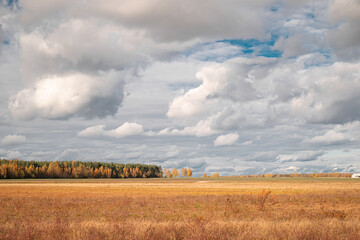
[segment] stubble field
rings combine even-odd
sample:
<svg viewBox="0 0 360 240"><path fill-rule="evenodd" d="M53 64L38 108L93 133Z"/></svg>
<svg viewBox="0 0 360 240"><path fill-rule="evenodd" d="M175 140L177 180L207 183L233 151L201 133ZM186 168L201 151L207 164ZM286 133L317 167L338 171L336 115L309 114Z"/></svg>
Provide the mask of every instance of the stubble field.
<svg viewBox="0 0 360 240"><path fill-rule="evenodd" d="M0 180L0 239L360 239L360 179L315 179L298 178L280 179L241 179L237 178L201 179L132 179L40 180Z"/></svg>

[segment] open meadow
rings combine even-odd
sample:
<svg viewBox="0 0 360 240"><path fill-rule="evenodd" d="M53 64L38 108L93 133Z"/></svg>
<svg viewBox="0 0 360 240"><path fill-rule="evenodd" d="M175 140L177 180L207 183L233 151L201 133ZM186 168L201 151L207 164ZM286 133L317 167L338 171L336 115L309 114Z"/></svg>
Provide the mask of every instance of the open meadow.
<svg viewBox="0 0 360 240"><path fill-rule="evenodd" d="M272 179L208 178L204 179L196 178L178 179L76 179L0 180L0 239L360 239L360 180L340 178L284 178Z"/></svg>

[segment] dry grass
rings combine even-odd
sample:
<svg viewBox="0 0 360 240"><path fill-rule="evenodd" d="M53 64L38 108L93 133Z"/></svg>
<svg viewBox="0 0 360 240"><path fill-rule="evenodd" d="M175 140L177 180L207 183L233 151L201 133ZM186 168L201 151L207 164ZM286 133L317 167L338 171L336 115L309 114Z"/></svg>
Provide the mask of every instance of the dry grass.
<svg viewBox="0 0 360 240"><path fill-rule="evenodd" d="M0 239L360 239L360 181L348 180L307 181L301 179L295 180L261 180L251 181L219 179L202 181L198 179L186 180L140 180L82 181L45 180L39 181L0 181Z"/></svg>

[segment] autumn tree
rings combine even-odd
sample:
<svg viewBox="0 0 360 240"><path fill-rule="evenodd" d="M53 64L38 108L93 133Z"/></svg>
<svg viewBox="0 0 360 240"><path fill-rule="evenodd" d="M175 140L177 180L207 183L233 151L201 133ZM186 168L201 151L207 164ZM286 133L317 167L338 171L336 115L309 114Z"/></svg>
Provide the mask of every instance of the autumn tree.
<svg viewBox="0 0 360 240"><path fill-rule="evenodd" d="M137 177L149 178L154 177L162 177L162 171L161 166L140 164L122 164L108 163L94 162L62 161L48 162L44 161L42 162L30 161L8 160L0 159L0 178L68 178L114 178Z"/></svg>
<svg viewBox="0 0 360 240"><path fill-rule="evenodd" d="M213 174L212 177L218 178L219 177L219 173L217 172Z"/></svg>
<svg viewBox="0 0 360 240"><path fill-rule="evenodd" d="M187 176L190 177L192 176L192 171L189 167L187 170Z"/></svg>
<svg viewBox="0 0 360 240"><path fill-rule="evenodd" d="M89 172L87 168L82 164L78 164L80 165L74 169L74 177L77 178L88 178L89 176Z"/></svg>
<svg viewBox="0 0 360 240"><path fill-rule="evenodd" d="M57 162L51 162L47 170L47 177L54 178L58 178L62 177L62 170L59 166Z"/></svg>
<svg viewBox="0 0 360 240"><path fill-rule="evenodd" d="M130 172L128 168L125 166L123 169L123 174L125 178L128 178L130 176Z"/></svg>
<svg viewBox="0 0 360 240"><path fill-rule="evenodd" d="M25 171L26 177L35 178L37 174L36 173L36 168L32 165L28 166L25 168Z"/></svg>
<svg viewBox="0 0 360 240"><path fill-rule="evenodd" d="M163 172L164 176L164 177L171 178L169 176L171 173L169 169L164 169L164 174Z"/></svg>
<svg viewBox="0 0 360 240"><path fill-rule="evenodd" d="M106 172L106 176L107 178L111 178L112 174L112 170L110 168L106 168L105 170Z"/></svg>
<svg viewBox="0 0 360 240"><path fill-rule="evenodd" d="M47 167L48 166L44 165L42 167L38 169L39 175L39 177L44 178L48 177L47 176L46 172L47 174Z"/></svg>
<svg viewBox="0 0 360 240"><path fill-rule="evenodd" d="M205 178L207 177L207 174L205 173L203 173L202 177Z"/></svg>
<svg viewBox="0 0 360 240"><path fill-rule="evenodd" d="M187 177L187 169L186 168L182 168L181 170L182 176Z"/></svg>
<svg viewBox="0 0 360 240"><path fill-rule="evenodd" d="M5 178L3 179L7 178L7 165L6 164L2 164L0 168L0 178Z"/></svg>
<svg viewBox="0 0 360 240"><path fill-rule="evenodd" d="M173 172L171 172L174 177L178 177L179 175L179 171L177 169L173 168L172 171Z"/></svg>

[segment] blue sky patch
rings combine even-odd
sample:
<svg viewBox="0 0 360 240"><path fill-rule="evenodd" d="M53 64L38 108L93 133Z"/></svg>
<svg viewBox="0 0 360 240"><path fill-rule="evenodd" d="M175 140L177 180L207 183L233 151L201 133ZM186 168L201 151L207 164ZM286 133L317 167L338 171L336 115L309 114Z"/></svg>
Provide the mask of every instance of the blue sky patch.
<svg viewBox="0 0 360 240"><path fill-rule="evenodd" d="M5 6L9 7L16 6L18 7L18 0L7 0L3 1L5 0L0 0L0 4L5 3Z"/></svg>
<svg viewBox="0 0 360 240"><path fill-rule="evenodd" d="M236 39L217 41L219 42L230 43L231 45L235 45L241 47L242 49L243 54L253 54L257 56L261 56L274 58L278 58L282 56L282 52L278 50L273 50L272 48L279 37L278 35L272 34L270 40L265 41L261 41L257 39Z"/></svg>

